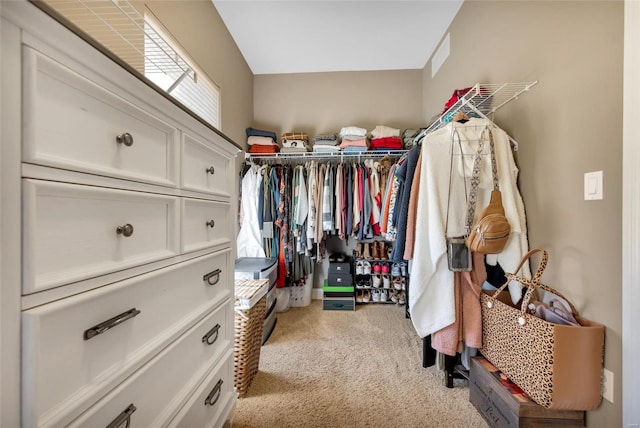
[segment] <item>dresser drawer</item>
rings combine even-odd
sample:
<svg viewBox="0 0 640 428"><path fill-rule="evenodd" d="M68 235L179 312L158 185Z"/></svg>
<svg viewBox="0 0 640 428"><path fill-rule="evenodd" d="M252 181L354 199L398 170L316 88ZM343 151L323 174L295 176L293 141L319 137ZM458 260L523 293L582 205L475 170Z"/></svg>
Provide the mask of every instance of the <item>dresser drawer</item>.
<svg viewBox="0 0 640 428"><path fill-rule="evenodd" d="M173 187L177 187L177 170L179 155L179 142L177 129L120 97L106 90L63 65L28 47L23 47L24 107L24 133L23 160L27 162L104 175Z"/></svg>
<svg viewBox="0 0 640 428"><path fill-rule="evenodd" d="M170 423L167 427L200 428L219 427L223 426L224 419L228 414L236 397L234 390L233 369L233 357L222 361L212 370L178 414Z"/></svg>
<svg viewBox="0 0 640 428"><path fill-rule="evenodd" d="M233 329L229 324L232 317L232 309L230 305L224 305L209 315L202 321L121 384L69 425L71 427L106 427L132 404L136 409L131 415L131 427L159 427L167 423L190 396L202 379L225 354L231 359L228 351L233 340Z"/></svg>
<svg viewBox="0 0 640 428"><path fill-rule="evenodd" d="M179 200L175 197L79 185L23 179L23 206L24 210L23 229L23 292L27 294L173 256L179 252Z"/></svg>
<svg viewBox="0 0 640 428"><path fill-rule="evenodd" d="M232 272L228 272L230 252L226 251L200 257L107 286L34 308L23 312L22 342L23 346L23 400L32 405L25 409L24 420L27 426L57 424L71 409L90 404L151 358L172 340L185 331L214 306L233 295Z"/></svg>
<svg viewBox="0 0 640 428"><path fill-rule="evenodd" d="M215 194L227 197L230 197L232 184L233 185L236 176L233 172L235 166L231 165L231 159L220 152L215 150L211 141L206 143L197 139L186 133L183 134L182 163L182 186L184 189ZM221 144L228 144L221 139Z"/></svg>
<svg viewBox="0 0 640 428"><path fill-rule="evenodd" d="M183 198L182 203L183 207L182 234L182 251L185 252L193 251L217 245L230 243L231 228L229 224L229 204L196 199Z"/></svg>

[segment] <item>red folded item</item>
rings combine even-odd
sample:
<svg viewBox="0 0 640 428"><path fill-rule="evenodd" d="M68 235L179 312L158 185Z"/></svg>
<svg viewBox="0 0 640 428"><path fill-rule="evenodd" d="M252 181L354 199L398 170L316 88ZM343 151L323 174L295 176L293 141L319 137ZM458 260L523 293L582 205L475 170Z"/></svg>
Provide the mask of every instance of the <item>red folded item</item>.
<svg viewBox="0 0 640 428"><path fill-rule="evenodd" d="M368 149L402 149L402 140L398 137L384 137L382 138L372 139Z"/></svg>
<svg viewBox="0 0 640 428"><path fill-rule="evenodd" d="M468 92L472 89L472 87L468 87L468 88L454 90L452 95L449 99L445 104L444 108L445 109L441 112L444 113L450 108L462 97Z"/></svg>
<svg viewBox="0 0 640 428"><path fill-rule="evenodd" d="M252 145L249 149L249 153L254 154L266 154L275 153L279 152L279 146L275 145Z"/></svg>

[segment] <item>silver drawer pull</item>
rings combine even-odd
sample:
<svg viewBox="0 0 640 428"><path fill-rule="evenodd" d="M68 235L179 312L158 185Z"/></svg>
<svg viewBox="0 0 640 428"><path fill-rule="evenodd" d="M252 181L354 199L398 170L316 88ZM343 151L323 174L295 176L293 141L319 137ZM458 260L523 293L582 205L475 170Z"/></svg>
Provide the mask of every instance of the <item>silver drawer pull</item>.
<svg viewBox="0 0 640 428"><path fill-rule="evenodd" d="M110 423L108 424L106 428L117 428L122 426L126 422L125 428L129 428L131 420L131 416L137 409L134 404L130 404L127 408Z"/></svg>
<svg viewBox="0 0 640 428"><path fill-rule="evenodd" d="M207 174L208 173L212 175L215 173L215 170L213 166L212 166L206 169Z"/></svg>
<svg viewBox="0 0 640 428"><path fill-rule="evenodd" d="M211 228L213 228L215 226L215 222L212 218L211 220L206 222L206 225L210 227Z"/></svg>
<svg viewBox="0 0 640 428"><path fill-rule="evenodd" d="M203 280L207 282L210 285L214 285L218 283L219 281L219 277L221 273L221 269L217 269L203 276ZM211 278L215 277L215 280L212 282Z"/></svg>
<svg viewBox="0 0 640 428"><path fill-rule="evenodd" d="M205 401L205 405L208 405L213 406L217 402L220 397L221 393L221 387L223 383L222 379L220 379L217 383L213 389L209 394Z"/></svg>
<svg viewBox="0 0 640 428"><path fill-rule="evenodd" d="M208 345L212 345L217 339L219 335L220 324L216 324L210 331L203 336L202 341L203 343L207 343ZM212 335L216 335L213 338L213 340L210 340Z"/></svg>
<svg viewBox="0 0 640 428"><path fill-rule="evenodd" d="M122 144L128 147L132 146L133 144L133 138L131 134L126 132L122 134L117 136L116 135L116 139L117 143Z"/></svg>
<svg viewBox="0 0 640 428"><path fill-rule="evenodd" d="M102 334L108 330L128 320L137 316L142 311L135 309L137 308L133 308L116 316L95 326L84 331L84 340L88 340L98 335Z"/></svg>
<svg viewBox="0 0 640 428"><path fill-rule="evenodd" d="M123 226L118 226L116 229L116 233L124 236L127 237L131 236L133 234L134 230L133 226L130 224L126 224Z"/></svg>

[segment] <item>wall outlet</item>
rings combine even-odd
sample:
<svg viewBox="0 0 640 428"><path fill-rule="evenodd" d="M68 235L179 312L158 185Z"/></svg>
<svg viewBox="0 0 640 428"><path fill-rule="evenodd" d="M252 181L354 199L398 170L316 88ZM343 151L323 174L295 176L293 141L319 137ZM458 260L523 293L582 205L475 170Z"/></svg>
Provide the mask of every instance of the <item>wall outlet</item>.
<svg viewBox="0 0 640 428"><path fill-rule="evenodd" d="M614 374L610 371L605 368L603 372L602 380L603 390L602 394L604 399L605 399L612 403L614 402Z"/></svg>

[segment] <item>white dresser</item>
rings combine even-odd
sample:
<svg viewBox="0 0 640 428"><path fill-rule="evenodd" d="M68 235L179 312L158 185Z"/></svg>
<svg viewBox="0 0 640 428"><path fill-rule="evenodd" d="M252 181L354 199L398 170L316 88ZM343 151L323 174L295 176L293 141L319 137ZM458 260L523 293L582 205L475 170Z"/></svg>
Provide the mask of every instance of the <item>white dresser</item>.
<svg viewBox="0 0 640 428"><path fill-rule="evenodd" d="M239 150L229 139L209 128L28 2L2 2L1 32L2 67L0 173L0 251L0 371L0 427L106 427L223 426L237 398L233 385L233 293L237 188L235 157Z"/></svg>

